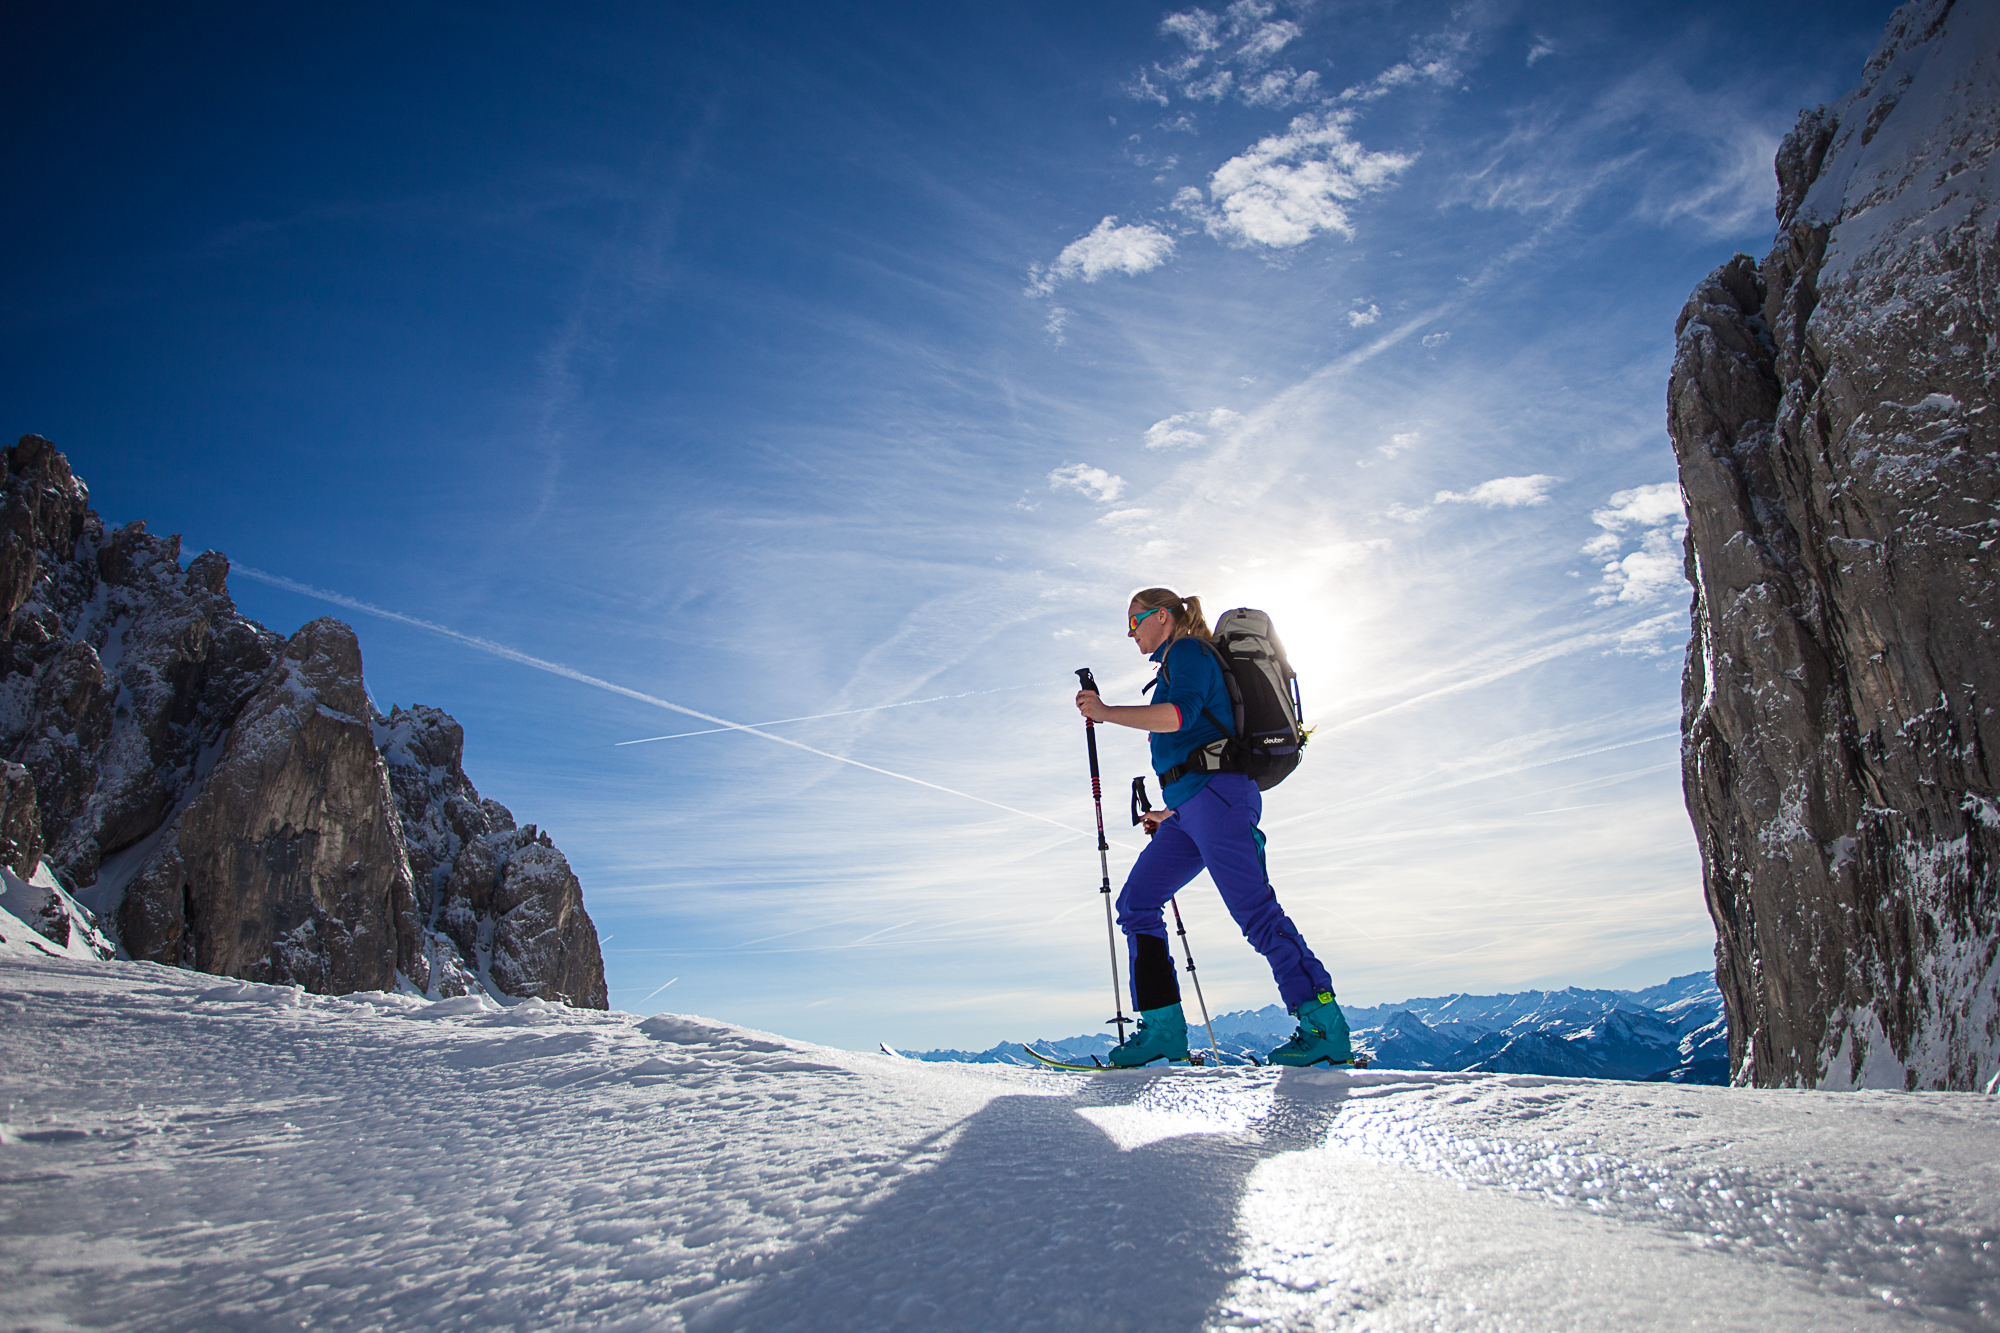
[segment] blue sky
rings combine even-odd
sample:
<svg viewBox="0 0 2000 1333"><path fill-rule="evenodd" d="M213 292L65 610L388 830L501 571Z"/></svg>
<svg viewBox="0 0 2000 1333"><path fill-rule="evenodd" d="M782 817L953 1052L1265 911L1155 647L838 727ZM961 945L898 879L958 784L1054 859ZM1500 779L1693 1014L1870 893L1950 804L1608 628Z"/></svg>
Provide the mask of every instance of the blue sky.
<svg viewBox="0 0 2000 1333"><path fill-rule="evenodd" d="M614 1007L691 1011L841 1044L966 1045L1091 1029L1109 997L1073 668L1092 665L1113 701L1133 701L1148 674L1122 634L1125 595L1149 583L1272 611L1299 670L1315 736L1306 765L1266 800L1274 880L1348 1000L1570 984L1642 985L1709 965L1712 943L1675 757L1686 605L1663 404L1675 316L1692 285L1735 250L1769 245L1773 150L1800 108L1844 92L1879 36L1889 5L1263 4L1197 9L1134 4L358 7L315 19L268 9L44 9L14 41L0 402L67 451L102 513L227 552L245 612L285 632L322 613L356 624L377 702L439 704L466 723L471 778L567 851L603 937ZM1183 901L1212 1008L1271 1003L1269 979L1202 881ZM1114 796L1146 765L1140 735L1101 736ZM649 699L742 723L846 715L624 746L704 726ZM1114 876L1139 843L1115 826Z"/></svg>

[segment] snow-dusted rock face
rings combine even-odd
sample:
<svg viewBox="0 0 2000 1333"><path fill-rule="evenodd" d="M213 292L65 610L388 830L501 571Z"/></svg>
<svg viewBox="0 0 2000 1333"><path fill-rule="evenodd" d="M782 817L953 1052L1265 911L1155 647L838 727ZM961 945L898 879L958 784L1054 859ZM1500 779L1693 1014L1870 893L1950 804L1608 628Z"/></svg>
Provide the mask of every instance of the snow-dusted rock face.
<svg viewBox="0 0 2000 1333"><path fill-rule="evenodd" d="M232 725L220 759L190 804L166 826L127 890L119 915L120 932L133 956L187 962L202 971L259 981L297 984L326 995L395 988L398 971L415 979L418 923L407 862L383 762L375 747L358 643L348 625L320 618L295 633Z"/></svg>
<svg viewBox="0 0 2000 1333"><path fill-rule="evenodd" d="M463 730L447 713L421 704L409 710L396 708L377 730L406 841L420 912L433 927L425 933L424 951L439 994L463 993L466 962L506 993L605 1009L607 992L595 929L583 907L581 886L561 852L532 825L518 829L510 811L498 802L481 798L462 770Z"/></svg>
<svg viewBox="0 0 2000 1333"><path fill-rule="evenodd" d="M182 570L178 537L154 538L140 522L107 534L63 456L41 437L27 436L7 452L7 479L0 497L0 610L4 610L6 672L0 679L0 751L31 772L45 857L66 884L94 884L102 860L151 834L198 780L200 767L269 666L281 638L239 615L224 586L227 560L208 552Z"/></svg>
<svg viewBox="0 0 2000 1333"><path fill-rule="evenodd" d="M2000 755L2000 654L1994 651L2000 415L1994 408L2000 302L1992 153L2000 137L2000 6L1916 0L1897 10L1858 87L1839 103L1804 113L1778 154L1778 241L1761 265L1740 254L1698 287L1680 318L1668 413L1689 513L1686 568L1696 591L1684 686L1684 779L1718 938L1718 980L1727 1002L1733 1076L1740 1084L1972 1089L2000 1067L2000 817L1993 764Z"/></svg>
<svg viewBox="0 0 2000 1333"><path fill-rule="evenodd" d="M181 568L178 537L155 538L138 522L108 534L61 453L31 435L8 451L0 502L0 758L0 863L25 882L45 863L133 957L328 994L406 986L438 998L481 990L605 1008L601 954L574 875L549 841L473 790L460 765L462 730L435 708L381 717L368 701L355 633L336 619L311 622L288 641L241 615L227 592L228 559L211 550ZM463 903L437 888L463 860Z"/></svg>

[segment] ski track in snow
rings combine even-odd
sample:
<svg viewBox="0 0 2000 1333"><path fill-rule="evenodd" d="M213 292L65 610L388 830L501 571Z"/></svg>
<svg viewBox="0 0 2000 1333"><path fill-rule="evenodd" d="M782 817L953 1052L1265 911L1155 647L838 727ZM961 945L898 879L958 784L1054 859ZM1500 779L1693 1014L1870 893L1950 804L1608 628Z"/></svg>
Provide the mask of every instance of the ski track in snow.
<svg viewBox="0 0 2000 1333"><path fill-rule="evenodd" d="M2000 1101L1958 1094L1788 1093L1514 1076L1237 1069L1072 1076L992 1065L930 1064L811 1046L700 1019L375 994L333 998L157 967L42 957L5 945L0 959L0 1322L8 1329L872 1330L1487 1329L2000 1327Z"/></svg>

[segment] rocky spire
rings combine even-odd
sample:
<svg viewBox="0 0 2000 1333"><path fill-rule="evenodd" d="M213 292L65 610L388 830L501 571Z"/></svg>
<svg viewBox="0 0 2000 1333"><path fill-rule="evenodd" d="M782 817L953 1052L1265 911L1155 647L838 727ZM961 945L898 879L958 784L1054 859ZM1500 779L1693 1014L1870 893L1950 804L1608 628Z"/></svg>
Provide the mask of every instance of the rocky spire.
<svg viewBox="0 0 2000 1333"><path fill-rule="evenodd" d="M1805 112L1777 155L1779 236L1762 263L1740 254L1699 285L1679 319L1668 416L1688 510L1687 573L1696 590L1684 684L1683 777L1702 857L1737 1082L1771 1085L1973 1088L2000 1068L2000 805L1996 805L2000 686L1994 553L2000 538L2000 289L1992 153L2000 138L2000 7L1917 0L1897 10L1859 85L1837 104Z"/></svg>

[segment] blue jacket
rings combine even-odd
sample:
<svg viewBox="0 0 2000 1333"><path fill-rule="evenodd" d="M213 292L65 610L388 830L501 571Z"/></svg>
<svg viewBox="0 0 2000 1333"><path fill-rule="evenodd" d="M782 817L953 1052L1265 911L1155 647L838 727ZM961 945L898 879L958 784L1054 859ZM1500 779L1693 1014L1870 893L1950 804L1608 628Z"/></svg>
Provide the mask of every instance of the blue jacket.
<svg viewBox="0 0 2000 1333"><path fill-rule="evenodd" d="M1233 724L1233 705L1220 669L1213 656L1201 643L1185 638L1173 640L1151 655L1152 660L1163 665L1161 673L1147 688L1152 692L1151 703L1172 703L1180 713L1181 729L1170 733L1150 732L1151 757L1155 774L1163 773L1185 761L1194 751L1226 734L1203 716L1203 708L1223 722ZM1212 773L1189 773L1161 791L1164 806L1173 809L1205 788Z"/></svg>

